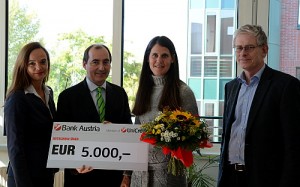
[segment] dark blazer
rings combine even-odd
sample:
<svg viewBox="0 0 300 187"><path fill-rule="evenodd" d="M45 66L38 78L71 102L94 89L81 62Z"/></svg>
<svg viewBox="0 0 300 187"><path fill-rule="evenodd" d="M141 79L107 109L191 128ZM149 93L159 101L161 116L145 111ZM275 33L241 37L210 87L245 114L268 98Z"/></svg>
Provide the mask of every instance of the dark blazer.
<svg viewBox="0 0 300 187"><path fill-rule="evenodd" d="M94 103L87 84L85 79L78 84L63 91L59 96L57 106L57 121L62 122L96 122L100 123L99 115L97 111L96 107ZM96 186L98 187L107 184L112 187L119 187L121 183L123 176L123 171L113 170L102 170L96 169L88 173L84 174L78 174L75 169L65 169L65 180L64 187L79 187L86 186L91 187ZM124 89L116 85L106 82L106 92L105 115L105 120L113 123L126 124L132 124L130 110L128 102L128 97Z"/></svg>
<svg viewBox="0 0 300 187"><path fill-rule="evenodd" d="M287 74L271 69L266 65L265 69L262 75L255 94L253 100L249 113L245 138L245 164L248 187L277 187L300 186L300 140L299 136L300 130L300 84L299 80ZM231 128L234 118L235 109L237 101L238 94L241 86L238 80L235 79L225 85L224 117L223 122L223 130L218 185L220 187L225 187L224 180L227 175L226 165L228 165L228 146L230 138Z"/></svg>
<svg viewBox="0 0 300 187"><path fill-rule="evenodd" d="M7 137L7 143L9 160L8 175L10 177L14 177L16 183L18 187L25 187L32 186L34 181L42 178L45 179L49 179L48 183L53 183L49 185L53 185L54 173L58 169L47 169L46 167L50 142L53 123L53 118L55 114L55 105L53 100L52 91L49 100L49 105L52 115L50 114L49 110L40 98L31 93L25 94L23 90L18 90L8 97L4 106L4 116L5 130ZM44 186L47 186L47 181L45 180Z"/></svg>

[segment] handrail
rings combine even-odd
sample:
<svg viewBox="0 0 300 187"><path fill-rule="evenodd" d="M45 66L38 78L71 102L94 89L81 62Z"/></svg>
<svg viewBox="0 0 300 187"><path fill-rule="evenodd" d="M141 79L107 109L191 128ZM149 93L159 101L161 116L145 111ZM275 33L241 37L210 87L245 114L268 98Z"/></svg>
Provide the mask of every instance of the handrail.
<svg viewBox="0 0 300 187"><path fill-rule="evenodd" d="M223 119L223 116L200 116L201 118L208 119Z"/></svg>

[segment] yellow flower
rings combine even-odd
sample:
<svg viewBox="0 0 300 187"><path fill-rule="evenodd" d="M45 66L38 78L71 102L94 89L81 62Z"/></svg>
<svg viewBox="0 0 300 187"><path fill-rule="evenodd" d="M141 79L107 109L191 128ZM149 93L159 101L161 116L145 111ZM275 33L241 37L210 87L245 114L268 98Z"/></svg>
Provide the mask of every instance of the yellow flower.
<svg viewBox="0 0 300 187"><path fill-rule="evenodd" d="M155 134L158 135L156 134L161 134L161 130L159 129L158 129Z"/></svg>
<svg viewBox="0 0 300 187"><path fill-rule="evenodd" d="M179 110L175 110L175 112L174 110L170 116L170 119L175 120L179 120L177 119L182 120L190 119L192 116L192 114L188 112L184 112Z"/></svg>
<svg viewBox="0 0 300 187"><path fill-rule="evenodd" d="M189 135L192 136L196 134L197 130L197 128L193 127L192 128L191 126Z"/></svg>
<svg viewBox="0 0 300 187"><path fill-rule="evenodd" d="M200 127L201 123L199 120L193 120L193 124L194 123L196 127Z"/></svg>
<svg viewBox="0 0 300 187"><path fill-rule="evenodd" d="M184 136L182 136L181 139L183 141L185 141L186 137Z"/></svg>
<svg viewBox="0 0 300 187"><path fill-rule="evenodd" d="M160 120L166 116L164 113L160 113L160 115L158 115L155 119L155 121L159 121Z"/></svg>
<svg viewBox="0 0 300 187"><path fill-rule="evenodd" d="M161 124L158 124L154 126L154 129L157 129L161 128Z"/></svg>

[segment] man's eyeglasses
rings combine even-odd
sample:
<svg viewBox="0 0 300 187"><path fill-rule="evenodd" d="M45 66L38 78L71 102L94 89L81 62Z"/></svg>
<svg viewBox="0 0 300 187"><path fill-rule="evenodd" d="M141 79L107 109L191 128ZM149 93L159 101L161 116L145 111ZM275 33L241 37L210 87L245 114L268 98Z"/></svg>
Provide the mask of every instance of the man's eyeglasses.
<svg viewBox="0 0 300 187"><path fill-rule="evenodd" d="M243 51L244 49L244 52L250 52L255 51L253 50L257 47L260 47L262 45L253 46L255 45L247 45L243 47L241 46L234 46L235 52L239 53Z"/></svg>

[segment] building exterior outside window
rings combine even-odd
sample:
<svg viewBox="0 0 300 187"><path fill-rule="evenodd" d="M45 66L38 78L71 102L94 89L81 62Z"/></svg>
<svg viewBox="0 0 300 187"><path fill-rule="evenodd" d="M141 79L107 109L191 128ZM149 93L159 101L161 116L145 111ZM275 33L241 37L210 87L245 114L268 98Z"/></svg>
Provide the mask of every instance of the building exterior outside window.
<svg viewBox="0 0 300 187"><path fill-rule="evenodd" d="M224 90L224 85L235 77L236 68L235 64L234 53L232 46L233 33L236 28L236 9L237 4L236 0L190 0L189 9L188 56L187 71L187 82L194 92L196 97L200 115L203 116L223 116ZM219 142L220 140L222 121L221 119L208 119L209 123L213 125L213 142Z"/></svg>

